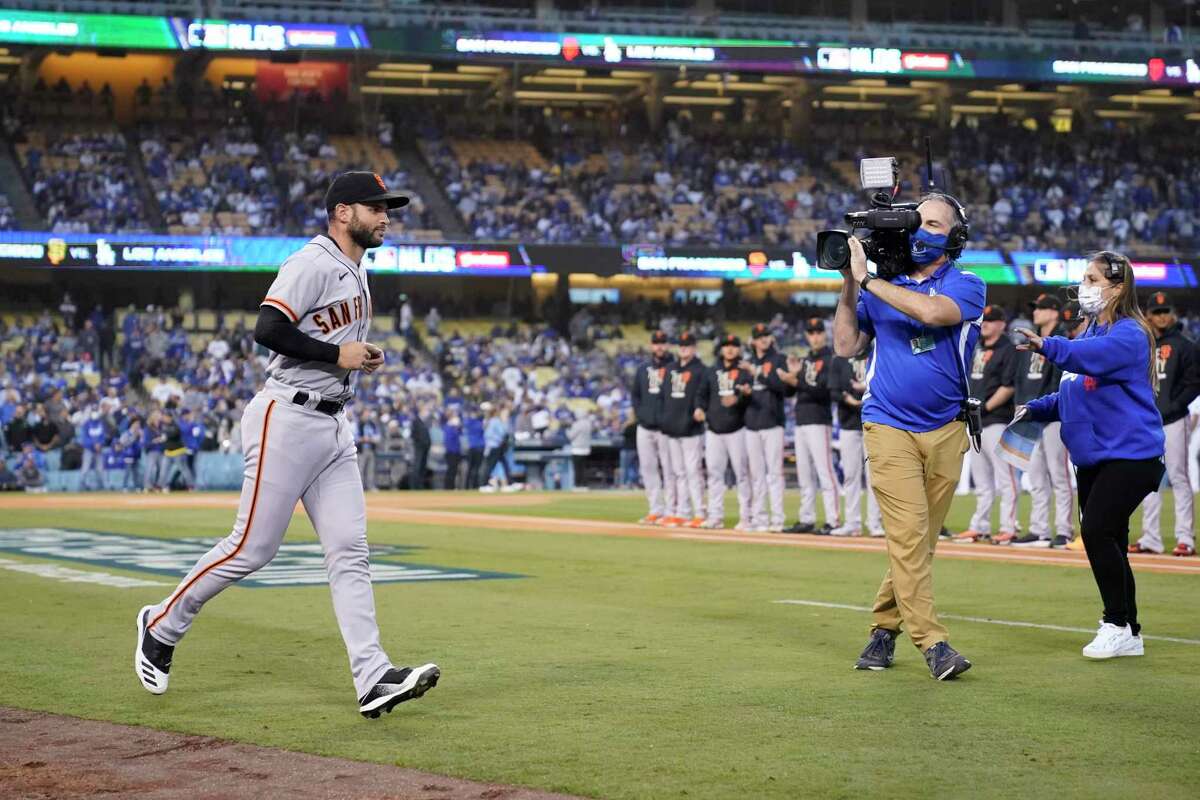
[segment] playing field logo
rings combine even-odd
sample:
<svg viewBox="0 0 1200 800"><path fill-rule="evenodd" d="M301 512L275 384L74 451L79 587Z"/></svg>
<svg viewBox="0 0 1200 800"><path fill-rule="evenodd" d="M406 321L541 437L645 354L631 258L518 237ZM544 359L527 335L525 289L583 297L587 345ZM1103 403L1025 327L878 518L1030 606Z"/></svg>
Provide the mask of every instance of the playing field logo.
<svg viewBox="0 0 1200 800"><path fill-rule="evenodd" d="M177 581L219 540L206 538L164 539L83 530L52 528L0 528L0 552L83 563L100 567L167 576ZM327 584L321 544L317 542L284 542L271 563L237 583L241 587L289 587ZM417 548L385 545L371 547L371 577L374 584L516 578L520 575L393 561L393 557L413 552Z"/></svg>

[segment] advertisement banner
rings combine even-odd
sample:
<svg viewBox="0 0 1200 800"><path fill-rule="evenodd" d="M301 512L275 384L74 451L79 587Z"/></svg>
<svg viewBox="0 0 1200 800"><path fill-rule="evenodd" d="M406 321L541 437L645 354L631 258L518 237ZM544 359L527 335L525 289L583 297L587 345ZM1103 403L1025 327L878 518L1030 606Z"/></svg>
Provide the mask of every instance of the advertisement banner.
<svg viewBox="0 0 1200 800"><path fill-rule="evenodd" d="M258 98L265 102L287 101L295 94L306 96L314 92L327 100L339 91L345 97L349 92L349 64L336 62L320 62L306 61L294 64L275 63L266 61L258 61L256 67L256 90Z"/></svg>
<svg viewBox="0 0 1200 800"><path fill-rule="evenodd" d="M145 49L177 49L177 41L167 20L162 17L104 14L71 14L0 9L0 43L11 43L90 47L115 47Z"/></svg>

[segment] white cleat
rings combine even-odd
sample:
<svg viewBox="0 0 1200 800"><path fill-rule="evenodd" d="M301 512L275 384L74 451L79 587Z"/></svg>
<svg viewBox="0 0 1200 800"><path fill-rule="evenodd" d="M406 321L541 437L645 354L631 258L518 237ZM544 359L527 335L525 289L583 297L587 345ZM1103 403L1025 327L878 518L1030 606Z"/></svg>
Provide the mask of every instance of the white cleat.
<svg viewBox="0 0 1200 800"><path fill-rule="evenodd" d="M1082 653L1085 657L1100 660L1123 656L1139 656L1144 654L1144 648L1141 636L1134 637L1129 626L1120 627L1109 623L1102 622L1094 640L1083 648Z"/></svg>
<svg viewBox="0 0 1200 800"><path fill-rule="evenodd" d="M773 533L782 533L785 527L781 524L774 524L767 527L766 531Z"/></svg>
<svg viewBox="0 0 1200 800"><path fill-rule="evenodd" d="M709 520L705 520L700 526L701 528L708 529L724 529L724 525L722 521Z"/></svg>
<svg viewBox="0 0 1200 800"><path fill-rule="evenodd" d="M885 531L881 528L879 529L872 529L870 532L870 536L873 538L884 538L886 535Z"/></svg>
<svg viewBox="0 0 1200 800"><path fill-rule="evenodd" d="M166 692L168 686L169 672L174 647L160 642L151 635L146 629L153 606L145 606L138 613L136 621L137 638L135 643L134 670L144 688L153 694L160 695Z"/></svg>
<svg viewBox="0 0 1200 800"><path fill-rule="evenodd" d="M862 535L861 527L847 525L843 525L829 531L831 536L840 537L857 537Z"/></svg>

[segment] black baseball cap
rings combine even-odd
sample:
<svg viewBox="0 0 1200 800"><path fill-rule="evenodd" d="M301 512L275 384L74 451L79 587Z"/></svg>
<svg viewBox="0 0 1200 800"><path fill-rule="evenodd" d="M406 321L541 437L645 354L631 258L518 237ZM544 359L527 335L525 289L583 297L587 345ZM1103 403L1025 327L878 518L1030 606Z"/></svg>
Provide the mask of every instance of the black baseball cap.
<svg viewBox="0 0 1200 800"><path fill-rule="evenodd" d="M766 324L758 323L753 326L751 332L751 338L757 338L771 336L772 332Z"/></svg>
<svg viewBox="0 0 1200 800"><path fill-rule="evenodd" d="M388 209L396 209L409 204L409 197L397 192L389 191L382 177L376 173L364 171L349 171L338 175L331 183L325 195L325 209L330 212L339 204L371 203L384 202Z"/></svg>
<svg viewBox="0 0 1200 800"><path fill-rule="evenodd" d="M825 324L823 319L819 317L811 317L806 321L805 332L821 332L825 331Z"/></svg>
<svg viewBox="0 0 1200 800"><path fill-rule="evenodd" d="M698 343L695 337L690 331L684 331L679 335L677 343L681 346L694 346Z"/></svg>
<svg viewBox="0 0 1200 800"><path fill-rule="evenodd" d="M741 347L741 341L739 337L734 334L727 334L721 338L718 344L719 348L730 345Z"/></svg>
<svg viewBox="0 0 1200 800"><path fill-rule="evenodd" d="M1007 316L1004 310L1000 306L994 305L988 305L984 307L982 318L985 321L1007 321Z"/></svg>
<svg viewBox="0 0 1200 800"><path fill-rule="evenodd" d="M1084 316L1078 301L1068 301L1061 311L1061 319L1064 325L1069 329L1073 329L1077 327L1082 323Z"/></svg>
<svg viewBox="0 0 1200 800"><path fill-rule="evenodd" d="M1032 309L1050 309L1062 311L1062 303L1058 296L1048 293L1044 293L1039 295L1036 299L1029 304Z"/></svg>
<svg viewBox="0 0 1200 800"><path fill-rule="evenodd" d="M669 344L669 338L665 332L661 330L655 330L652 334L650 340L652 344Z"/></svg>
<svg viewBox="0 0 1200 800"><path fill-rule="evenodd" d="M1162 292L1155 292L1150 298L1148 305L1148 309L1151 313L1163 310L1172 310L1173 306L1168 296Z"/></svg>

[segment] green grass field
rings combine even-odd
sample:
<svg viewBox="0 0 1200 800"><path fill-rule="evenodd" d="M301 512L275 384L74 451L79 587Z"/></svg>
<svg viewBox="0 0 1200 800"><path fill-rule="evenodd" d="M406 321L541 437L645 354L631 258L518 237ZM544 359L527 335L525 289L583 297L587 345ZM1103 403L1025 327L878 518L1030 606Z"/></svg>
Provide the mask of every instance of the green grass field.
<svg viewBox="0 0 1200 800"><path fill-rule="evenodd" d="M438 662L444 679L427 697L371 723L359 717L327 586L229 589L210 603L176 653L167 695L145 693L130 670L134 613L173 587L115 588L0 570L0 704L153 727L604 798L1074 797L1193 798L1200 795L1198 643L1146 641L1147 657L1092 663L1078 653L1090 634L950 621L952 641L976 666L956 683L935 683L907 637L899 641L896 668L880 674L850 669L865 640L870 615L852 610L779 604L783 598L867 606L886 565L883 554L372 521L371 542L421 548L400 560L522 575L515 579L376 586L384 645L397 663ZM937 598L943 613L1090 629L1095 627L1100 603L1089 570L944 559L936 567ZM45 510L5 510L3 528L50 526L158 537L221 536L232 522L228 509L65 510L49 496ZM1200 576L1143 572L1137 578L1145 633L1200 641ZM630 494L529 495L530 505L472 505L461 510L629 521L643 513L642 501ZM306 518L296 517L288 541L314 539ZM958 497L950 526L965 524L972 501ZM88 567L2 551L4 559Z"/></svg>

